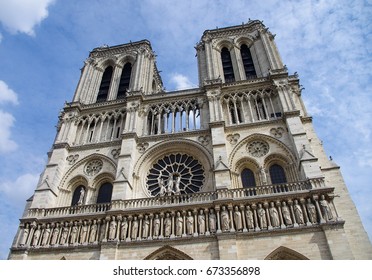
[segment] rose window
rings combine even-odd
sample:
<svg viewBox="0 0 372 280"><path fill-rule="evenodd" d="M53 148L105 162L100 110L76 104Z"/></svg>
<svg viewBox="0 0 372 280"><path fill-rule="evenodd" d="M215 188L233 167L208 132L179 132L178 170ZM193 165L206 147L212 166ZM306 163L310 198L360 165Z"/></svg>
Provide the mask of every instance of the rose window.
<svg viewBox="0 0 372 280"><path fill-rule="evenodd" d="M101 168L102 170L103 162L101 160L97 159L96 160L92 160L86 164L85 168L84 170L87 175L91 176L95 175L100 172Z"/></svg>
<svg viewBox="0 0 372 280"><path fill-rule="evenodd" d="M263 141L252 141L247 145L247 149L250 154L255 157L259 157L263 156L268 153L269 149L269 144Z"/></svg>
<svg viewBox="0 0 372 280"><path fill-rule="evenodd" d="M147 189L152 196L161 196L194 193L200 191L203 185L205 178L204 168L198 160L189 155L177 153L178 154L172 154L165 156L157 161L148 172L147 179Z"/></svg>

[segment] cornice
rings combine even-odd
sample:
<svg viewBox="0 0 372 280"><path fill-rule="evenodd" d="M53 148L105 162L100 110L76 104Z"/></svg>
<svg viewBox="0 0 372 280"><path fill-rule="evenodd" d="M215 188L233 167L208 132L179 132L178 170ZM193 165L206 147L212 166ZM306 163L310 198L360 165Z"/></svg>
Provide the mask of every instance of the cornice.
<svg viewBox="0 0 372 280"><path fill-rule="evenodd" d="M201 135L210 134L210 130L209 129L205 129L201 130L199 128L199 130L195 130L183 132L178 132L162 134L157 135L141 136L138 137L138 143L149 142L155 142L163 140L172 139L172 140L182 138L188 138L188 137Z"/></svg>
<svg viewBox="0 0 372 280"><path fill-rule="evenodd" d="M81 145L71 146L69 146L68 150L71 151L77 151L90 150L94 150L98 148L115 147L120 146L122 140L114 140L116 141L112 141L97 143L93 143Z"/></svg>
<svg viewBox="0 0 372 280"><path fill-rule="evenodd" d="M230 125L225 127L225 131L226 133L231 132L229 133L238 131L242 129L246 129L256 127L266 126L275 125L284 125L283 120L283 118L278 118L280 119L271 120L267 120L250 123L246 123Z"/></svg>

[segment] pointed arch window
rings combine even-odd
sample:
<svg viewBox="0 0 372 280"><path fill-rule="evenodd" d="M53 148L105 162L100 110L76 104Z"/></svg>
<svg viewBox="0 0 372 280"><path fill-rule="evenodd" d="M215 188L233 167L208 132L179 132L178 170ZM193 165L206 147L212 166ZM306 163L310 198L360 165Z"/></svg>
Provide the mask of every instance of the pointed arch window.
<svg viewBox="0 0 372 280"><path fill-rule="evenodd" d="M102 184L99 190L97 198L97 203L107 203L111 202L112 194L113 187L111 183L106 183Z"/></svg>
<svg viewBox="0 0 372 280"><path fill-rule="evenodd" d="M108 66L105 70L103 74L99 90L96 102L103 102L107 100L112 75L113 71L113 67L112 66Z"/></svg>
<svg viewBox="0 0 372 280"><path fill-rule="evenodd" d="M245 72L246 76L246 79L249 79L256 78L256 72L254 66L253 61L250 50L246 44L243 44L240 49L242 59Z"/></svg>
<svg viewBox="0 0 372 280"><path fill-rule="evenodd" d="M233 69L233 67L230 52L225 46L221 51L221 58L225 82L234 82L235 80Z"/></svg>
<svg viewBox="0 0 372 280"><path fill-rule="evenodd" d="M85 191L86 191L84 186L83 185L79 185L75 190L72 197L71 206L75 206L83 204L85 195Z"/></svg>
<svg viewBox="0 0 372 280"><path fill-rule="evenodd" d="M269 169L270 176L272 184L280 184L287 183L287 181L285 173L283 167L277 164L273 164Z"/></svg>
<svg viewBox="0 0 372 280"><path fill-rule="evenodd" d="M256 185L255 179L253 171L245 167L241 173L241 177L243 188L246 188L255 187Z"/></svg>
<svg viewBox="0 0 372 280"><path fill-rule="evenodd" d="M119 86L117 97L118 99L127 97L126 96L126 93L129 88L130 81L132 69L132 65L129 62L124 65L121 76Z"/></svg>

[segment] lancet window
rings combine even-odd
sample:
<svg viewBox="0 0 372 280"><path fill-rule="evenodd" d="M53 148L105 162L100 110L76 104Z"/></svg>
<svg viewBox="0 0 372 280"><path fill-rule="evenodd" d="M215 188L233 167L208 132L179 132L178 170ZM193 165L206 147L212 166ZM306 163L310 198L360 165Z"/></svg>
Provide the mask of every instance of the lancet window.
<svg viewBox="0 0 372 280"><path fill-rule="evenodd" d="M100 188L99 189L97 199L97 203L107 203L111 202L113 187L113 185L112 184L107 182L107 183L102 184Z"/></svg>
<svg viewBox="0 0 372 280"><path fill-rule="evenodd" d="M270 166L269 171L272 184L279 184L286 183L287 181L285 173L283 167L277 164L274 164Z"/></svg>
<svg viewBox="0 0 372 280"><path fill-rule="evenodd" d="M230 52L225 46L221 51L221 58L224 76L225 82L234 82L235 80L232 61L231 57Z"/></svg>
<svg viewBox="0 0 372 280"><path fill-rule="evenodd" d="M243 188L246 188L255 187L256 185L254 174L251 169L246 168L245 167L241 173L241 177Z"/></svg>
<svg viewBox="0 0 372 280"><path fill-rule="evenodd" d="M122 131L125 124L126 117L126 113L123 109L119 111L111 111L100 114L83 115L76 121L77 129L76 137L74 143L76 145L80 145L90 143L95 143L102 142L111 141L119 139Z"/></svg>
<svg viewBox="0 0 372 280"><path fill-rule="evenodd" d="M113 71L113 67L112 66L108 66L105 70L103 74L96 102L103 102L107 100L109 90Z"/></svg>
<svg viewBox="0 0 372 280"><path fill-rule="evenodd" d="M193 130L200 129L200 109L196 99L188 100L173 102L175 103L158 104L150 106L148 111L146 125L146 131L147 135L155 135L159 134L181 132Z"/></svg>
<svg viewBox="0 0 372 280"><path fill-rule="evenodd" d="M257 77L252 58L251 53L247 45L243 44L240 49L242 59L245 73L246 77L246 79L250 79L255 78Z"/></svg>
<svg viewBox="0 0 372 280"><path fill-rule="evenodd" d="M127 97L126 96L126 93L129 87L132 69L132 66L129 62L125 64L122 70L119 86L117 97L118 99Z"/></svg>
<svg viewBox="0 0 372 280"><path fill-rule="evenodd" d="M282 116L282 112L281 108L279 105L278 95L270 89L263 89L246 92L240 92L225 94L222 99L222 103L225 113L227 124L233 125L243 123L250 123L260 121L274 119Z"/></svg>

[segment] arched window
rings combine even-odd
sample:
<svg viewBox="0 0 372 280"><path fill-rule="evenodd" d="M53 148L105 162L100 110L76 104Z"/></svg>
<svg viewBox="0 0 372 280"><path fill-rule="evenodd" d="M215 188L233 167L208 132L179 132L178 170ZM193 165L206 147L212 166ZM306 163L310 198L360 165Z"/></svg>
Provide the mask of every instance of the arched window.
<svg viewBox="0 0 372 280"><path fill-rule="evenodd" d="M247 45L243 44L240 50L244 68L246 76L246 79L255 78L256 78L256 72L254 66L253 61L250 50L249 49Z"/></svg>
<svg viewBox="0 0 372 280"><path fill-rule="evenodd" d="M98 94L96 102L103 102L107 100L108 94L112 76L113 70L112 66L108 66L105 70L103 75L102 78Z"/></svg>
<svg viewBox="0 0 372 280"><path fill-rule="evenodd" d="M256 185L254 174L251 169L245 168L241 173L241 178L243 187L246 188L255 187Z"/></svg>
<svg viewBox="0 0 372 280"><path fill-rule="evenodd" d="M120 98L124 98L126 97L126 93L129 87L130 79L131 78L132 66L129 62L124 65L121 76L119 86L117 97L118 99Z"/></svg>
<svg viewBox="0 0 372 280"><path fill-rule="evenodd" d="M83 185L79 185L75 190L72 197L71 206L75 206L83 204L85 195L85 187Z"/></svg>
<svg viewBox="0 0 372 280"><path fill-rule="evenodd" d="M225 82L234 82L235 80L233 69L233 67L231 57L229 50L225 47L221 50L221 58L223 70L224 74Z"/></svg>
<svg viewBox="0 0 372 280"><path fill-rule="evenodd" d="M112 192L113 187L111 183L106 183L102 184L99 190L97 198L97 203L107 203L111 202Z"/></svg>
<svg viewBox="0 0 372 280"><path fill-rule="evenodd" d="M283 167L277 164L273 164L269 169L269 171L271 179L272 184L282 184L287 182L286 176L284 171Z"/></svg>

